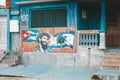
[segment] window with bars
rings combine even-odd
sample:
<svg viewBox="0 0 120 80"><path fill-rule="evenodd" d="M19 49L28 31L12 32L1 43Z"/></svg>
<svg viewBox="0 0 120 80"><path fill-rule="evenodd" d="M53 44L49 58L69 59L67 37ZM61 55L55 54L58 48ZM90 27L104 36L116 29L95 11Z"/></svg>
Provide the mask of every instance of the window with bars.
<svg viewBox="0 0 120 80"><path fill-rule="evenodd" d="M31 13L31 27L33 28L44 27L42 28L47 27L67 27L67 12L66 8L60 8L56 9L46 9L40 10L42 9L32 10Z"/></svg>

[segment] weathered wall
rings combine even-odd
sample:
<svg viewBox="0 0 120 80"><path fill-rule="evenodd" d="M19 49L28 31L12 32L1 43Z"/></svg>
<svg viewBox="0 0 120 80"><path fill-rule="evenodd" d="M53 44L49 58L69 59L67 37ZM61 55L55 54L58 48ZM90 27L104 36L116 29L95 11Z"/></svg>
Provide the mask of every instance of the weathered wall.
<svg viewBox="0 0 120 80"><path fill-rule="evenodd" d="M77 67L87 67L91 68L95 70L95 69L99 69L100 67L100 65L104 57L104 53L105 53L103 49L99 49L99 47L91 47L91 48L83 46L79 46L79 44L77 44L77 52L76 54L72 54L66 53L68 54L58 53L36 53L30 52L32 53L23 53L23 62L25 65L30 64L38 64L45 65L58 66L62 66L60 67L64 66ZM77 39L79 39L78 36ZM77 43L79 43L78 41Z"/></svg>
<svg viewBox="0 0 120 80"><path fill-rule="evenodd" d="M11 50L14 51L19 51L20 45L19 41L20 43L20 37L19 33L15 32L12 32L11 35L12 39L11 43L12 42L11 46Z"/></svg>
<svg viewBox="0 0 120 80"><path fill-rule="evenodd" d="M87 67L95 69L99 69L100 67L100 65L104 57L104 53L105 53L103 49L99 49L99 47L90 47L92 48L84 46L79 46L79 44L77 44L77 52L76 54L72 54L66 53L68 54L58 53L34 53L35 52L28 53L24 53L23 51L23 63L27 65L28 64L38 64L45 65L58 66L62 66L60 67L64 66L77 67L82 67L80 66ZM78 41L77 43L79 43Z"/></svg>
<svg viewBox="0 0 120 80"><path fill-rule="evenodd" d="M78 49L78 54L76 56L76 66L84 66L94 68L100 68L101 61L103 60L104 55L104 51L102 50L92 48L94 49L87 49L89 48L79 46Z"/></svg>
<svg viewBox="0 0 120 80"><path fill-rule="evenodd" d="M19 41L20 43L20 32L10 32L11 34L10 35L11 43L10 47L12 51L16 51L14 50L19 51L20 45ZM10 12L10 20L18 20L19 22L19 11L16 11L14 8L13 11Z"/></svg>
<svg viewBox="0 0 120 80"><path fill-rule="evenodd" d="M83 66L84 67L88 67L96 69L100 68L101 61L102 61L104 56L104 52L103 50L95 49L91 49L89 50L88 48L84 48L79 46L78 48L78 52L75 54L67 54L57 53L59 54L53 53L54 54L46 53L23 53L23 64L27 65L28 64L38 64L45 65L58 66L62 66L60 67L64 66L77 67Z"/></svg>
<svg viewBox="0 0 120 80"><path fill-rule="evenodd" d="M89 49L85 47L77 46L77 53L73 54L71 54L55 53L55 52L51 54L52 53L48 53L32 52L21 52L22 56L22 63L26 65L29 64L39 64L43 65L60 66L66 66L77 67L82 66L95 68L99 68L100 64L103 59L104 53L104 51L97 48L98 49L91 48L93 49ZM99 29L99 25L96 25L96 24L100 21L93 22L89 22L89 21L90 20L94 18L90 17L86 17L88 21L85 20L82 21L81 16L82 16L81 11L82 11L82 7L80 5L80 12L77 16L77 7L76 3L59 3L55 4L49 4L33 5L27 5L21 6L20 11L20 17L19 15L20 23L20 29L28 28L32 27L30 26L31 24L30 17L31 15L29 14L31 9L42 9L47 8L64 7L62 6L66 7L67 11L67 26L65 27L73 27L78 29L79 30L83 30L90 29L90 26L93 29ZM20 43L18 36L19 38L19 33L13 33L12 36L12 49L15 50L19 48L19 46L18 44ZM91 11L89 15L87 16L95 16L92 14L92 13ZM99 13L96 13L96 11L94 11L96 15L94 15L97 16L99 16ZM94 19L95 20L98 18L96 17ZM87 10L86 8L85 10ZM83 22L83 24L81 23ZM96 23L95 25L94 24L95 23ZM18 38L19 40L17 40ZM79 41L78 39L77 41ZM14 42L15 40L15 44Z"/></svg>

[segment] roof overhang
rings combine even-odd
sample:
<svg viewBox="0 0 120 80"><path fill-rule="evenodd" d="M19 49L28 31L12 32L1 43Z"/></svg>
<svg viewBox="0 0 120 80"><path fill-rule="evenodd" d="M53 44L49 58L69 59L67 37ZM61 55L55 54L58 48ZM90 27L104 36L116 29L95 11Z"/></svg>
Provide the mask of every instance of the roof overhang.
<svg viewBox="0 0 120 80"><path fill-rule="evenodd" d="M46 3L50 3L53 2L51 3L56 2L67 2L67 0L66 1L62 0L33 0L35 1L31 0L33 1L26 1L16 2L16 4L21 5L26 5L33 4Z"/></svg>
<svg viewBox="0 0 120 80"><path fill-rule="evenodd" d="M87 3L91 4L98 3L101 1L99 0L33 0L35 1L31 0L26 1L16 2L16 4L21 5L25 5L34 4L47 3L60 2L75 2L75 1L83 3Z"/></svg>

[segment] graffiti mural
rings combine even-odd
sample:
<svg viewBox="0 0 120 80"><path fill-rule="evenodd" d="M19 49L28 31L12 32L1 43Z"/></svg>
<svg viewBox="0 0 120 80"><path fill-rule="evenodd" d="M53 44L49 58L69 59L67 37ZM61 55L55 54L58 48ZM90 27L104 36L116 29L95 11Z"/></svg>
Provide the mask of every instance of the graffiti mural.
<svg viewBox="0 0 120 80"><path fill-rule="evenodd" d="M35 52L54 53L52 52L59 53L75 53L76 51L76 36L75 38L76 33L76 29L72 28L35 28L37 29L33 28L28 28L30 29L25 29L21 30L21 43L20 50L23 52Z"/></svg>
<svg viewBox="0 0 120 80"><path fill-rule="evenodd" d="M28 27L28 23L29 17L28 13L29 13L27 9L21 9L20 12L21 12L20 17L21 21L20 19L20 26L23 27Z"/></svg>

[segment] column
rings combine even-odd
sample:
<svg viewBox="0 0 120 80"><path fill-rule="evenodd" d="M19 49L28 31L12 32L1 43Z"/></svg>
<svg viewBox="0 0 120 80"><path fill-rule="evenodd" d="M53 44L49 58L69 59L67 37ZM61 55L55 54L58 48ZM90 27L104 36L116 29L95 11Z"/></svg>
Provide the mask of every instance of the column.
<svg viewBox="0 0 120 80"><path fill-rule="evenodd" d="M105 32L106 30L106 1L105 0L101 0L101 21L100 32Z"/></svg>
<svg viewBox="0 0 120 80"><path fill-rule="evenodd" d="M105 49L105 39L106 25L106 0L101 0L101 20L100 33L100 47L98 48L102 49Z"/></svg>

